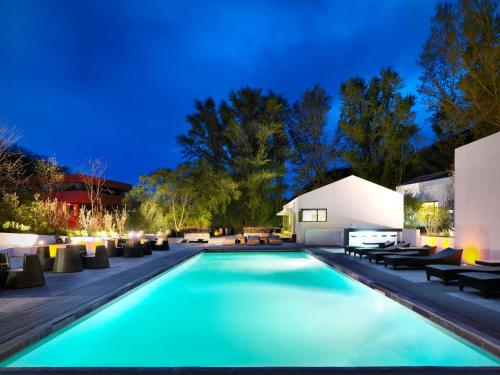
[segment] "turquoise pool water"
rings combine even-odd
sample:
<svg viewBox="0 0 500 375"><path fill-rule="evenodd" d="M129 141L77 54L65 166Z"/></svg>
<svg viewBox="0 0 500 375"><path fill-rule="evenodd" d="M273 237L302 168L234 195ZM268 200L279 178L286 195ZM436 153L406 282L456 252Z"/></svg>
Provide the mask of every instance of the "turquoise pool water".
<svg viewBox="0 0 500 375"><path fill-rule="evenodd" d="M308 253L204 253L195 257L24 350L0 364L4 366L96 367L105 366L310 366L495 366L500 364L496 358L440 328L388 298L332 269Z"/></svg>

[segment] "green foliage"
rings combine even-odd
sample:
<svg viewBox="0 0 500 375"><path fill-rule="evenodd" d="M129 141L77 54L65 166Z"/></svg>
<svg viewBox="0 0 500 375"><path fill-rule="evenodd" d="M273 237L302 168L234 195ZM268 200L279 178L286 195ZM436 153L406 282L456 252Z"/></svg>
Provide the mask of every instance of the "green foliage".
<svg viewBox="0 0 500 375"><path fill-rule="evenodd" d="M427 235L438 235L449 229L445 227L449 220L449 215L448 209L444 207L440 207L430 206L423 205L419 210L417 215L418 221L424 226Z"/></svg>
<svg viewBox="0 0 500 375"><path fill-rule="evenodd" d="M424 46L419 62L423 70L420 80L419 92L423 94L432 113L432 125L437 136L443 138L461 133L467 129L472 129L476 139L500 130L500 46L499 42L500 22L498 11L498 0L463 0L457 3L441 3L437 5L435 16L432 20L431 33Z"/></svg>
<svg viewBox="0 0 500 375"><path fill-rule="evenodd" d="M341 85L341 108L336 141L342 157L351 165L354 172L358 176L391 188L400 184L404 171L409 165L411 156L414 151L414 146L419 129L415 122L415 116L413 109L415 102L415 96L402 94L403 81L397 73L389 68L381 71L380 76L374 76L368 84L361 78L354 78L349 80Z"/></svg>
<svg viewBox="0 0 500 375"><path fill-rule="evenodd" d="M303 93L300 99L295 102L292 108L290 119L288 126L288 132L292 149L292 157L294 177L294 192L300 192L306 185L312 189L320 187L327 183L327 173L333 157L332 147L327 135L326 129L328 122L328 115L331 108L332 99L324 89L317 84L312 90L308 90Z"/></svg>
<svg viewBox="0 0 500 375"><path fill-rule="evenodd" d="M151 232L164 231L171 227L179 231L186 227L209 228L214 214L223 215L232 199L238 196L236 185L224 172L216 172L209 168L206 162L201 161L196 163L179 165L176 170L160 169L149 175L141 176L140 183L128 194L127 199L133 207L131 226Z"/></svg>
<svg viewBox="0 0 500 375"><path fill-rule="evenodd" d="M259 90L245 88L230 92L228 101L224 101L217 107L212 99L196 103L195 113L187 117L192 129L186 134L177 138L191 170L198 174L198 181L216 181L216 186L225 185L227 189L204 195L208 200L203 210L198 206L198 217L210 218L212 223L238 227L249 224L268 224L275 221L275 213L283 203L283 197L286 187L284 180L286 169L285 163L289 154L288 140L285 129L285 122L288 112L288 106L284 99L272 93L265 95ZM206 189L213 185L207 184Z"/></svg>
<svg viewBox="0 0 500 375"><path fill-rule="evenodd" d="M408 229L417 229L421 226L418 218L418 213L422 206L422 201L410 194L405 194L404 199L404 227Z"/></svg>

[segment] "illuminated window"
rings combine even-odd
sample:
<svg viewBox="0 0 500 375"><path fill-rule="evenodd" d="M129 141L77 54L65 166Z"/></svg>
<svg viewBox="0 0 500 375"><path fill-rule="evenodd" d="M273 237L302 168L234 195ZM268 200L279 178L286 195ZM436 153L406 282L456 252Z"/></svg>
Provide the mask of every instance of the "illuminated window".
<svg viewBox="0 0 500 375"><path fill-rule="evenodd" d="M439 206L437 201L434 201L430 202L426 202L422 203L422 208L427 209L434 208L438 208L438 206Z"/></svg>
<svg viewBox="0 0 500 375"><path fill-rule="evenodd" d="M300 212L300 221L303 222L326 222L327 220L327 210L325 209L302 209Z"/></svg>

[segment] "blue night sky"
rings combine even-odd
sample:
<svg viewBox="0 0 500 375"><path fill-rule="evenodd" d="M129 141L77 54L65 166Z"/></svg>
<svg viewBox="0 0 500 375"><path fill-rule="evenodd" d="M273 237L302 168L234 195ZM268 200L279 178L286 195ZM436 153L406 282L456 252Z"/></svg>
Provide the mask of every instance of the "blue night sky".
<svg viewBox="0 0 500 375"><path fill-rule="evenodd" d="M226 97L229 91L246 85L275 91L293 102L303 90L319 82L334 98L330 127L334 127L338 117L338 92L340 83L357 74L368 79L383 67L391 65L405 78L407 92L415 92L419 73L416 60L427 37L436 2L431 0L243 1L190 1L104 0L98 1L0 0L0 121L9 126L14 126L22 133L21 146L44 156L56 156L60 163L78 171L88 157L100 157L108 164L107 177L132 183L137 181L138 176L160 167L174 167L182 159L175 137L188 129L186 115L192 112L194 100L211 96L219 100ZM425 107L419 103L417 120L428 138L431 134L426 121Z"/></svg>

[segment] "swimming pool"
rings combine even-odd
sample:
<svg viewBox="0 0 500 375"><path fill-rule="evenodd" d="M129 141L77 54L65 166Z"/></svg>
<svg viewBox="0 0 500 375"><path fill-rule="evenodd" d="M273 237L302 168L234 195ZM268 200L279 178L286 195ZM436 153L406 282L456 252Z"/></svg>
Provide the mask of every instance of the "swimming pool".
<svg viewBox="0 0 500 375"><path fill-rule="evenodd" d="M388 298L334 270L305 252L285 253L202 253L172 269L0 363L4 367L166 367L189 366L460 366L498 366L498 359L439 327Z"/></svg>

